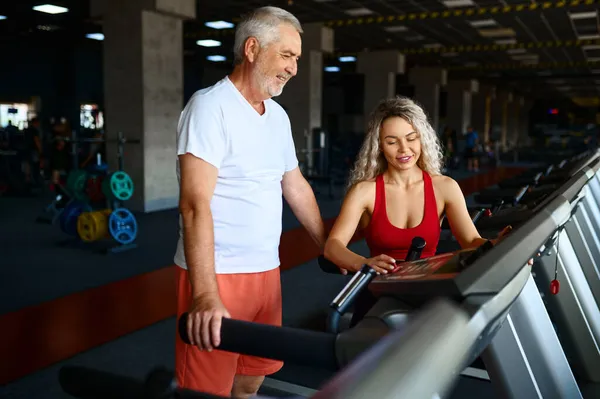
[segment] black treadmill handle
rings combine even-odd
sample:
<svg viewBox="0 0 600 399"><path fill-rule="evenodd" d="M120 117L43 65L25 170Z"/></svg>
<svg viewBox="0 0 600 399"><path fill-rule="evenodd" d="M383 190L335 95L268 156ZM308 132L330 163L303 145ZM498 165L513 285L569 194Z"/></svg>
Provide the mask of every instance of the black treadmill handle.
<svg viewBox="0 0 600 399"><path fill-rule="evenodd" d="M328 333L301 329L283 326L276 326L233 319L223 318L221 326L221 341L217 349L230 352L283 361L310 367L319 367L331 370L337 370L338 364L335 352L335 345L336 335ZM185 344L190 344L187 332L187 325L188 313L183 313L178 321L178 328L179 336Z"/></svg>

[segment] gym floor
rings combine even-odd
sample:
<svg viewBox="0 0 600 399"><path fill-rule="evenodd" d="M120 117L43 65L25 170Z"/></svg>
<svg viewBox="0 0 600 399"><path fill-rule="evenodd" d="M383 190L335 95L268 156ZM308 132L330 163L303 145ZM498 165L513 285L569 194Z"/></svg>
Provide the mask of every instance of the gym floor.
<svg viewBox="0 0 600 399"><path fill-rule="evenodd" d="M175 329L175 304L172 260L177 240L178 215L176 210L137 215L139 230L137 248L123 253L107 254L95 252L97 248L58 245L67 238L58 227L36 223L35 219L50 200L46 197L20 198L1 197L0 202L0 239L2 243L0 271L0 330L3 336L0 345L0 398L71 398L60 390L57 377L59 368L66 364L86 366L143 379L155 367L171 368L174 361L173 344ZM289 209L285 206L280 251L282 264L283 322L287 326L321 329L328 304L346 282L346 277L321 273L316 261L319 252ZM523 170L523 165L506 166L474 173L458 172L451 173L467 196ZM323 217L330 227L339 210L342 192L341 186L334 199L317 195ZM358 234L351 245L354 250L367 254L364 242ZM319 379L305 369L306 379ZM285 366L281 374L289 373L292 369Z"/></svg>

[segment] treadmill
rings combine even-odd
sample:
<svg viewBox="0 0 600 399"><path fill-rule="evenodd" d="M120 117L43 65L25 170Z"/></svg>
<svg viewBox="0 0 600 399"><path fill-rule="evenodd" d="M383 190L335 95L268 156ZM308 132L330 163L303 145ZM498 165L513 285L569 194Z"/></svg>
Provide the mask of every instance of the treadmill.
<svg viewBox="0 0 600 399"><path fill-rule="evenodd" d="M404 329L391 332L375 343L340 372L336 374L311 398L320 399L409 398L431 399L440 393L444 394L451 389L457 377L457 371L465 361L476 337L470 332L469 316L464 310L447 300L440 299L430 304L415 314ZM200 399L215 399L221 397L179 388L171 371L156 369L150 372L144 381L89 368L72 366L64 366L59 372L59 381L63 390L75 398L98 399L167 399L171 398ZM235 345L236 335L262 335L266 326L225 319L222 326L223 346ZM295 345L314 351L320 348L311 346L312 337L310 332L283 328L267 328L267 334L291 347ZM266 347L271 343L263 338L261 346ZM284 349L278 356L285 357L289 349ZM271 397L260 395L256 398L266 399Z"/></svg>
<svg viewBox="0 0 600 399"><path fill-rule="evenodd" d="M600 299L600 278L598 270L600 263L600 226L593 223L600 215L598 208L598 202L592 187L598 184L599 157L596 153L589 162L536 209L509 213L489 218L482 222L483 227L499 230L507 223L519 225L528 221L537 212L547 212L545 205L551 201L562 202L563 213L554 215L558 228L540 248L541 257L537 257L532 270L538 288L542 296L574 373L578 380L584 383L600 383L600 310L598 306Z"/></svg>

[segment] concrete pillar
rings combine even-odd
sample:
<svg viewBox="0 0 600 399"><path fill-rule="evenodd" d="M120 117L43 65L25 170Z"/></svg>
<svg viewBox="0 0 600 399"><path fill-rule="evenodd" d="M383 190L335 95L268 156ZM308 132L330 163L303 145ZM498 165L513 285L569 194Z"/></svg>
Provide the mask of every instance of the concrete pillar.
<svg viewBox="0 0 600 399"><path fill-rule="evenodd" d="M480 137L484 142L489 140L491 128L491 107L496 94L496 90L495 86L485 85L480 85L478 92L472 95L472 117L471 124L475 130L479 133Z"/></svg>
<svg viewBox="0 0 600 399"><path fill-rule="evenodd" d="M126 138L139 139L142 144L128 144L125 148L124 169L131 177L135 185L134 196L124 206L135 211L149 212L177 207L178 191L174 159L176 140L175 130L183 105L183 45L182 20L195 18L195 0L91 0L91 16L102 18L104 37L104 103L106 122L105 134L108 140L115 140L119 132L123 132ZM107 160L112 171L117 168L117 143L107 143Z"/></svg>
<svg viewBox="0 0 600 399"><path fill-rule="evenodd" d="M366 121L378 103L382 100L396 95L396 74L405 74L405 56L397 51L391 50L383 50L381 51L363 52L358 55L357 60L357 72L365 75L364 84L364 117Z"/></svg>
<svg viewBox="0 0 600 399"><path fill-rule="evenodd" d="M409 72L409 83L414 86L414 99L422 106L429 118L431 124L435 131L439 133L439 116L440 88L447 85L447 70L440 68L422 68L416 67Z"/></svg>
<svg viewBox="0 0 600 399"><path fill-rule="evenodd" d="M510 108L513 101L513 94L509 92L504 91L500 91L497 95L496 100L494 105L493 103L493 114L496 113L497 118L492 117L498 122L493 122L498 126L500 126L500 143L502 151L507 151L508 147L508 142L509 120L510 115L512 114Z"/></svg>
<svg viewBox="0 0 600 399"><path fill-rule="evenodd" d="M529 115L534 103L533 100L523 97L521 97L521 101L522 105L520 106L519 121L518 123L519 127L519 137L518 142L521 147L529 146L531 142L531 139L529 135Z"/></svg>
<svg viewBox="0 0 600 399"><path fill-rule="evenodd" d="M309 23L303 24L302 47L302 55L298 64L298 71L296 76L290 80L279 97L274 100L285 107L291 122L294 140L299 160L306 161L309 170L313 169L313 129L322 127L323 66L323 52L332 53L334 49L334 33L331 28L325 27L323 23Z"/></svg>
<svg viewBox="0 0 600 399"><path fill-rule="evenodd" d="M449 81L447 87L447 118L446 116L447 125L456 130L459 135L467 130L468 126L473 124L473 120L472 115L473 111L473 95L478 93L480 83L476 80L467 80L463 81Z"/></svg>

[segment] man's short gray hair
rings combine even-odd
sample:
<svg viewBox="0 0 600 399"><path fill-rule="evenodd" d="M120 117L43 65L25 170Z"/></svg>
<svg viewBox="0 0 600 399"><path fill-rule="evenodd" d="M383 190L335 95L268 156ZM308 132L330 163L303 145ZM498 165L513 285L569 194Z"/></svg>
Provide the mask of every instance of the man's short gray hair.
<svg viewBox="0 0 600 399"><path fill-rule="evenodd" d="M234 64L240 64L244 58L244 47L248 38L252 37L256 37L261 47L267 46L274 41L278 39L278 28L280 24L285 23L292 25L298 33L302 34L303 32L300 22L293 14L281 8L269 6L265 6L257 9L245 16L236 28L234 47Z"/></svg>

